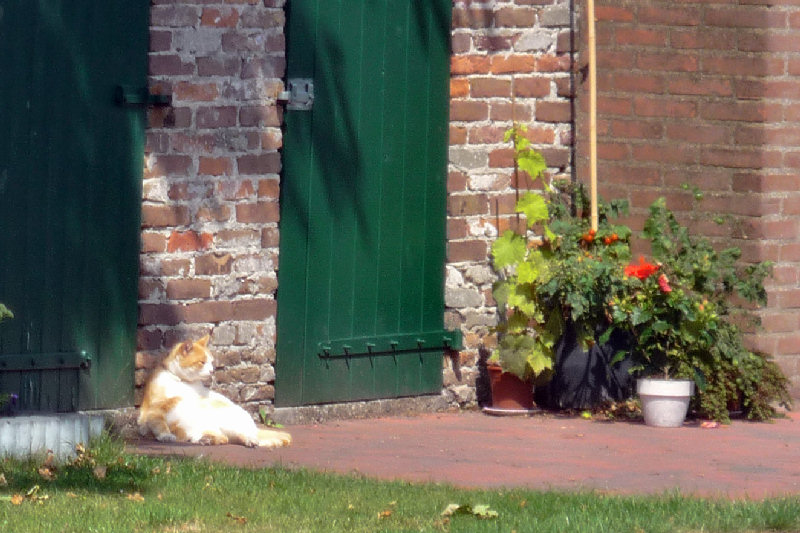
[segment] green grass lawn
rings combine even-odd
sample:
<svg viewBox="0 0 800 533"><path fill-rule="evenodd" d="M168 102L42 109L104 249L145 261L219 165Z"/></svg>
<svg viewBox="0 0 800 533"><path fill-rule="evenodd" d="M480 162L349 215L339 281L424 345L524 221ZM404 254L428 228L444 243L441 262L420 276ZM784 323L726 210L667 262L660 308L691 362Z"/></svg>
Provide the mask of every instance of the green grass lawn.
<svg viewBox="0 0 800 533"><path fill-rule="evenodd" d="M0 465L0 532L301 532L449 531L556 532L713 532L800 531L800 498L778 499L755 502L734 502L688 498L674 494L657 497L622 497L593 492L579 493L539 492L524 490L462 490L443 485L375 481L360 477L331 475L277 468L253 470L232 468L192 459L152 458L122 454L121 445L104 438L68 465L49 465L45 459L26 462L3 460ZM498 516L484 519L465 508L448 517L441 514L452 503L478 510L485 505Z"/></svg>

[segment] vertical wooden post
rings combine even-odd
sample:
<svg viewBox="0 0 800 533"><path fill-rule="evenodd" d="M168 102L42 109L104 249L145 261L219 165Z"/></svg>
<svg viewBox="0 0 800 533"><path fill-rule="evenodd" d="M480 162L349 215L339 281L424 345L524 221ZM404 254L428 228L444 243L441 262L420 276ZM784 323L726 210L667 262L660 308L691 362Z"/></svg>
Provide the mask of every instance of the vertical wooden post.
<svg viewBox="0 0 800 533"><path fill-rule="evenodd" d="M598 223L597 170L597 95L595 15L594 0L587 0L588 55L589 107L589 143L590 177L591 228L597 231Z"/></svg>

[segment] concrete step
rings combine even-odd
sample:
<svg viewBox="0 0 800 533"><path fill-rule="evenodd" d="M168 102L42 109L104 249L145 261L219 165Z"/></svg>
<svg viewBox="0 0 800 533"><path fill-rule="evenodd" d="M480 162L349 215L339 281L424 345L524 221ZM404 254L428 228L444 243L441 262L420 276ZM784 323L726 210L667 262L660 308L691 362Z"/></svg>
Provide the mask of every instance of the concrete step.
<svg viewBox="0 0 800 533"><path fill-rule="evenodd" d="M92 415L81 413L66 413L62 414L4 417L0 418L0 457L7 456L24 459L33 455L44 454L50 451L60 460L67 459L74 456L76 443L87 444L90 438L99 435L104 427L104 417L100 415Z"/></svg>

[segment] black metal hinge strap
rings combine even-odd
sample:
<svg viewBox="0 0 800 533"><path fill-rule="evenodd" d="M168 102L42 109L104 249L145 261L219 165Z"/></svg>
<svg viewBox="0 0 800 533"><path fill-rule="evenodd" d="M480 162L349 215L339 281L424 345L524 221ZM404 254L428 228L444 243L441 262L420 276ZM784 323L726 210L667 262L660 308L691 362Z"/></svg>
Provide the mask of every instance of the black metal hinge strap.
<svg viewBox="0 0 800 533"><path fill-rule="evenodd" d="M0 355L0 372L46 370L79 369L88 369L91 364L91 358L89 354L84 351L80 352L51 353L45 354L20 354Z"/></svg>
<svg viewBox="0 0 800 533"><path fill-rule="evenodd" d="M322 359L391 355L446 350L459 350L463 348L461 331L438 330L438 331L418 333L388 335L341 339L322 342L318 343L318 356Z"/></svg>

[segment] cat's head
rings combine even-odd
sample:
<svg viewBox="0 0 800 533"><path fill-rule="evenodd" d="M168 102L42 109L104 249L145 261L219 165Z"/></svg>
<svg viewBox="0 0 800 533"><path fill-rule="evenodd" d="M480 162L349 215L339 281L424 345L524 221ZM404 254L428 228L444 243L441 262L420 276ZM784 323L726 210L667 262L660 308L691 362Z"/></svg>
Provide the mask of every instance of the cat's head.
<svg viewBox="0 0 800 533"><path fill-rule="evenodd" d="M207 379L213 370L213 358L207 346L210 337L207 335L195 342L189 341L183 342L174 346L170 353L164 361L164 364L168 370L179 377L183 380L189 382L201 381Z"/></svg>

